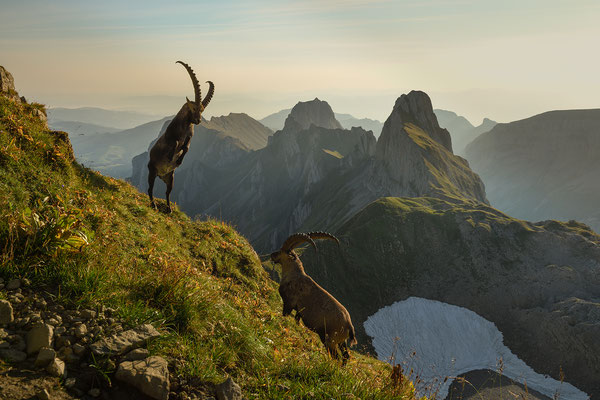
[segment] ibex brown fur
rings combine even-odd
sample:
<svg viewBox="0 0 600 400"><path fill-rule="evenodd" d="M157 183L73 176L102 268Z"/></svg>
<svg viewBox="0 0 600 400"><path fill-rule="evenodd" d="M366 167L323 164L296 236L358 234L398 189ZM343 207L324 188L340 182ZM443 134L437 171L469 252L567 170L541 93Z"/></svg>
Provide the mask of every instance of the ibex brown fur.
<svg viewBox="0 0 600 400"><path fill-rule="evenodd" d="M297 311L295 316L297 323L301 318L306 327L317 333L331 356L335 358L339 357L338 349L342 354L344 364L349 357L348 346L348 339L351 346L356 344L355 333L349 313L343 305L305 273L302 263L293 249L302 243L308 242L316 249L313 239L329 239L340 243L334 236L323 232L314 232L306 234L300 233L292 235L285 241L280 250L271 254L271 260L282 265L282 276L279 288L279 292L283 301L283 315L287 317L293 310Z"/></svg>
<svg viewBox="0 0 600 400"><path fill-rule="evenodd" d="M186 102L168 126L163 134L158 139L150 151L150 160L148 164L149 173L148 178L148 193L152 207L156 208L153 197L153 189L156 176L158 176L167 184L166 196L168 212L171 212L170 199L170 194L173 187L174 177L174 170L181 164L186 153L188 152L191 138L194 132L194 125L201 123L201 114L212 98L214 91L214 86L211 81L207 81L209 84L209 91L205 98L201 101L201 93L198 81L191 67L181 61L176 61L185 67L189 74L193 84L195 95L195 101L193 102L186 98Z"/></svg>

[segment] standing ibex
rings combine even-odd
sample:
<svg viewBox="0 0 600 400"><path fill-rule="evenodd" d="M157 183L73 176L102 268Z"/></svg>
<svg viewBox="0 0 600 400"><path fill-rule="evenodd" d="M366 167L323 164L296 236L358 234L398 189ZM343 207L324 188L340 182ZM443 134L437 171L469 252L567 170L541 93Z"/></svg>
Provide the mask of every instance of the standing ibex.
<svg viewBox="0 0 600 400"><path fill-rule="evenodd" d="M157 175L167 184L166 196L168 212L171 212L170 199L170 194L173 187L174 177L174 171L182 162L185 155L189 149L191 138L194 132L194 125L201 123L201 114L212 98L214 91L214 84L210 81L206 81L209 85L209 91L205 98L201 101L201 93L198 81L191 67L182 61L176 61L185 67L189 74L193 84L195 95L195 101L191 102L186 96L186 102L170 123L163 134L158 139L150 151L150 160L148 164L149 173L148 178L148 182L149 186L148 191L152 207L156 208L153 197L153 188L155 179Z"/></svg>
<svg viewBox="0 0 600 400"><path fill-rule="evenodd" d="M308 328L317 333L331 356L335 358L339 358L338 349L342 352L344 364L349 357L347 341L349 338L351 346L357 343L355 337L355 331L349 314L345 307L340 303L328 292L320 286L309 276L305 272L301 261L293 249L303 243L307 242L317 249L313 239L327 239L335 241L339 246L339 241L335 236L322 232L314 232L310 233L297 233L292 235L285 241L280 250L271 254L272 261L282 265L282 276L279 288L279 292L283 301L283 315L288 316L292 310L296 310L295 318L297 322L301 319Z"/></svg>

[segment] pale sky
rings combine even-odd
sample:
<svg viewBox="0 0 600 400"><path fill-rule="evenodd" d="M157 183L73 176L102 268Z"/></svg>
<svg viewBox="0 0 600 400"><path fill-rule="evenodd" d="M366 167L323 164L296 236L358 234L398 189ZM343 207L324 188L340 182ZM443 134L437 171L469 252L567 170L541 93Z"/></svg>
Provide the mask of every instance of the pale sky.
<svg viewBox="0 0 600 400"><path fill-rule="evenodd" d="M191 64L201 82L212 79L217 91L204 116L243 112L258 118L316 97L328 101L335 111L385 121L397 97L415 88L429 93L435 108L453 110L478 125L484 116L504 123L553 109L600 108L600 3L596 0L518 0L489 1L451 0L344 1L334 0L280 1L56 1L0 0L0 63L13 74L20 94L53 107L99 106L104 108L136 110L159 115L175 114L186 96L194 96L190 79L177 59Z"/></svg>

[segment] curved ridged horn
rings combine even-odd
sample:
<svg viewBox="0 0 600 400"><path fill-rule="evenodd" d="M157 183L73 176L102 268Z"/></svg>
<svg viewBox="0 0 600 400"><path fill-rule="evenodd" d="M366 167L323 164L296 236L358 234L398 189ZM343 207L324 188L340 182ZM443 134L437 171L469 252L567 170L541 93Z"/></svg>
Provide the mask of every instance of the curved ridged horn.
<svg viewBox="0 0 600 400"><path fill-rule="evenodd" d="M194 72L191 67L187 64L181 61L177 61L176 63L180 63L181 64L185 67L189 74L191 78L193 84L195 96L195 103L199 105L201 98L201 92L199 82Z"/></svg>
<svg viewBox="0 0 600 400"><path fill-rule="evenodd" d="M306 234L302 233L296 233L288 237L282 246L281 251L289 252L302 243L306 242L310 243L313 248L317 251L316 245L312 238Z"/></svg>
<svg viewBox="0 0 600 400"><path fill-rule="evenodd" d="M320 231L316 232L311 232L306 234L312 239L325 239L332 240L336 242L338 246L340 246L340 242L338 238L328 233Z"/></svg>
<svg viewBox="0 0 600 400"><path fill-rule="evenodd" d="M203 107L206 107L208 105L212 98L214 93L214 85L212 81L207 81L207 82L209 85L209 90L207 94L203 100L202 99L202 103Z"/></svg>

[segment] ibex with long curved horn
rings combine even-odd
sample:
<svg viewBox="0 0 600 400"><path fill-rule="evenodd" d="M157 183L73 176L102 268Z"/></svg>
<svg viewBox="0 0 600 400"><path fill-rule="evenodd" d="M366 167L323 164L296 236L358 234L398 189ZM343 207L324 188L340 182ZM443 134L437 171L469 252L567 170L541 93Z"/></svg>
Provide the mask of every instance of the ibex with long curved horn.
<svg viewBox="0 0 600 400"><path fill-rule="evenodd" d="M153 197L153 189L156 176L160 177L167 185L166 196L168 212L171 212L170 199L170 194L173 187L175 169L180 166L186 153L188 152L191 138L194 132L194 126L200 123L202 113L211 100L214 93L214 84L208 80L209 90L206 96L202 101L200 87L197 79L191 67L182 61L176 61L185 67L191 78L194 87L195 99L192 103L186 96L186 102L151 149L150 154L148 182L149 186L148 193L152 207L156 208Z"/></svg>
<svg viewBox="0 0 600 400"><path fill-rule="evenodd" d="M283 315L287 317L293 310L297 311L295 317L297 323L301 318L306 327L317 333L331 356L335 358L339 357L338 349L342 354L344 364L349 357L348 346L348 339L351 346L357 343L355 337L355 331L349 313L343 305L305 273L302 263L293 249L303 243L308 243L316 249L314 239L327 239L335 241L339 246L339 241L335 236L322 232L312 232L310 233L297 233L292 235L285 241L280 250L271 254L271 260L276 263L280 263L282 267L282 276L279 288L279 292L283 301Z"/></svg>

